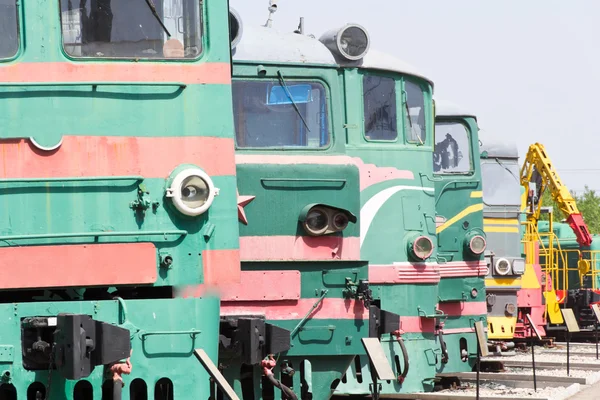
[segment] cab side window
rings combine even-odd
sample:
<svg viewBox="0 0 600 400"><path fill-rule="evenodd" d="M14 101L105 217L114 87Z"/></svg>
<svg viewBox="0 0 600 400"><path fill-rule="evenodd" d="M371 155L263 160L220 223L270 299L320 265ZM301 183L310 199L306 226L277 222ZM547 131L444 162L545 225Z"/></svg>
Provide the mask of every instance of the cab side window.
<svg viewBox="0 0 600 400"><path fill-rule="evenodd" d="M398 135L397 128L396 82L393 78L370 75L364 75L363 81L364 121L364 126L365 138L370 141L395 141Z"/></svg>
<svg viewBox="0 0 600 400"><path fill-rule="evenodd" d="M405 118L406 140L410 143L425 144L426 140L426 129L425 100L423 88L419 85L406 79L404 83L405 97Z"/></svg>
<svg viewBox="0 0 600 400"><path fill-rule="evenodd" d="M19 47L18 30L18 17L16 1L14 0L0 0L0 59L10 58L16 55Z"/></svg>

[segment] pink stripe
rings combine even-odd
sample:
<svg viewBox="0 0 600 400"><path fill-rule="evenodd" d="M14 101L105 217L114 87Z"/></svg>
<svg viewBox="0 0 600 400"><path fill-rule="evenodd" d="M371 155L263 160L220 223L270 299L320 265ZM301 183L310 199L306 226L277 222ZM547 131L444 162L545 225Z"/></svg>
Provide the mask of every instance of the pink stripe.
<svg viewBox="0 0 600 400"><path fill-rule="evenodd" d="M0 248L0 257L4 266L11 269L10 273L4 274L0 282L0 289L48 288L53 287L83 287L97 285L116 285L149 284L157 282L156 247L151 243L108 243L98 244L79 245L6 247ZM49 259L56 263L56 269L48 266ZM61 273L55 273L58 268ZM115 262L116 257L119 261Z"/></svg>
<svg viewBox="0 0 600 400"><path fill-rule="evenodd" d="M430 333L434 333L435 329L435 320L431 318L427 318L415 316L401 316L400 319L401 327L400 325L401 330L407 333L418 333L423 332Z"/></svg>
<svg viewBox="0 0 600 400"><path fill-rule="evenodd" d="M438 305L439 310L443 312L444 314L455 317L457 316L476 315L483 315L487 314L487 307L486 302L440 302Z"/></svg>
<svg viewBox="0 0 600 400"><path fill-rule="evenodd" d="M451 329L442 329L443 334L446 335L450 334L469 333L473 333L475 332L474 328L453 328Z"/></svg>
<svg viewBox="0 0 600 400"><path fill-rule="evenodd" d="M440 281L440 277L437 264L416 264L401 265L369 265L369 282L378 284L395 283L413 284L426 283L437 283Z"/></svg>
<svg viewBox="0 0 600 400"><path fill-rule="evenodd" d="M98 82L168 82L190 84L231 84L231 69L229 63L99 63L41 62L26 63L20 62L15 64L3 66L0 70L0 82L22 83L43 82L87 82L91 83Z"/></svg>
<svg viewBox="0 0 600 400"><path fill-rule="evenodd" d="M243 271L241 274L241 282L233 285L221 285L219 292L222 301L269 301L296 300L300 299L301 281L300 271Z"/></svg>
<svg viewBox="0 0 600 400"><path fill-rule="evenodd" d="M302 319L312 308L318 299L314 298L303 298L296 301L281 301L265 303L256 301L250 302L221 302L221 315L263 315L266 319L277 320ZM362 301L357 301L348 299L330 298L332 299L325 298L314 311L310 314L310 318L315 319L342 319L347 320L351 319L368 320L369 317L368 312L365 308Z"/></svg>
<svg viewBox="0 0 600 400"><path fill-rule="evenodd" d="M240 239L240 251L242 261L299 261L303 260L318 261L341 260L360 260L360 237L354 237L324 236L319 237L297 236L242 236Z"/></svg>
<svg viewBox="0 0 600 400"><path fill-rule="evenodd" d="M480 261L469 261L465 262L463 261L440 264L440 272L441 278L460 277L482 276L482 277L486 276L487 270L487 264L485 260Z"/></svg>
<svg viewBox="0 0 600 400"><path fill-rule="evenodd" d="M58 149L51 152L42 152L23 139L6 140L0 143L0 178L78 177L140 175L146 178L166 178L178 166L185 163L198 164L209 176L235 175L233 139L208 137L121 137L91 136L64 136L62 144ZM160 148L160 158L155 154Z"/></svg>
<svg viewBox="0 0 600 400"><path fill-rule="evenodd" d="M397 179L414 180L414 175L412 171L408 170L402 170L392 167L379 167L374 164L365 164L359 157L339 156L314 156L292 155L287 156L281 155L250 155L236 154L236 164L277 164L286 165L309 164L344 165L354 165L359 169L360 179L360 191L372 185L389 180Z"/></svg>
<svg viewBox="0 0 600 400"><path fill-rule="evenodd" d="M241 268L239 250L211 249L207 250L203 250L202 255L204 271L204 283L209 286L216 285L221 285L238 284L240 281Z"/></svg>

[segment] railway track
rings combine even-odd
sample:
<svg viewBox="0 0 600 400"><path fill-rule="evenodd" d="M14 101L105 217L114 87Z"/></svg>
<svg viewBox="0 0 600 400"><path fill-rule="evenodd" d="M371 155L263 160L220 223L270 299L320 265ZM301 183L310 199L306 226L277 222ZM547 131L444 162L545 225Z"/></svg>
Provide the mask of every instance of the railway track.
<svg viewBox="0 0 600 400"><path fill-rule="evenodd" d="M564 400L572 398L582 390L600 382L600 360L595 359L595 345L571 343L570 373L567 375L567 363L564 343L555 343L555 348L551 349L537 345L535 350L537 391L534 391L533 370L530 352L518 350L509 355L487 357L481 361L480 384L480 400L534 400ZM439 374L437 388L434 393L401 394L382 397L388 399L457 400L475 399L476 389L476 372L465 372L457 374Z"/></svg>
<svg viewBox="0 0 600 400"><path fill-rule="evenodd" d="M537 391L534 391L533 368L529 347L524 350L518 349L502 355L489 356L481 360L480 377L480 400L545 400L559 400L576 399L576 394L594 384L600 385L600 361L595 358L595 343L570 343L569 375L567 371L566 343L554 342L551 348L537 345L535 350ZM476 372L465 372L457 374L438 374L437 379L436 391L429 393L400 394L381 396L380 399L464 400L475 399L476 389ZM341 399L350 400L352 397L338 397Z"/></svg>

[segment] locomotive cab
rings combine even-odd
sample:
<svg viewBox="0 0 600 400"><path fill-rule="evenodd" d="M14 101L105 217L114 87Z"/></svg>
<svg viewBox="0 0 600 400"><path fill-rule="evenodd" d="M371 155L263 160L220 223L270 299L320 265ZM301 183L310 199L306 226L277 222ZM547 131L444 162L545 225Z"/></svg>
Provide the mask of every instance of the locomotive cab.
<svg viewBox="0 0 600 400"><path fill-rule="evenodd" d="M482 137L481 162L483 178L484 221L486 234L488 238L488 248L486 252L486 259L488 263L488 271L486 279L488 318L488 337L491 341L513 339L515 334L518 314L517 294L521 287L521 278L525 271L525 260L522 256L520 223L521 201L520 173L516 146L487 137Z"/></svg>

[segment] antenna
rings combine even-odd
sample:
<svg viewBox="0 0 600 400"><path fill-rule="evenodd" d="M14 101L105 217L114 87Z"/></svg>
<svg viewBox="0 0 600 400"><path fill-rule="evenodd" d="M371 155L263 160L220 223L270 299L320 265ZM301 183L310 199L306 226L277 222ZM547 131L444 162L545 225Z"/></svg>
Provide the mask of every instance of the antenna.
<svg viewBox="0 0 600 400"><path fill-rule="evenodd" d="M265 25L265 27L271 28L273 19L272 18L273 14L277 11L277 0L270 0L268 9L269 11L269 16L267 21Z"/></svg>
<svg viewBox="0 0 600 400"><path fill-rule="evenodd" d="M295 33L303 35L304 33L304 17L300 17L300 21L297 30L293 32Z"/></svg>

